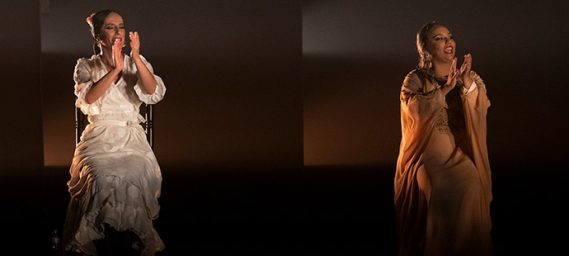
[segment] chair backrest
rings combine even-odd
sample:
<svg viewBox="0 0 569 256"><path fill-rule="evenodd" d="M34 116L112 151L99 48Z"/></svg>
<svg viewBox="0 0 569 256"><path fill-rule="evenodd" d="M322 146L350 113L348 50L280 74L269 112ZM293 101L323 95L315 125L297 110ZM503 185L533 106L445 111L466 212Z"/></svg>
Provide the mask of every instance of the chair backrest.
<svg viewBox="0 0 569 256"><path fill-rule="evenodd" d="M151 147L153 147L153 105L145 104L143 103L140 107L140 114L147 120L141 124L145 130L147 139ZM75 133L76 140L76 144L80 143L80 138L83 131L88 124L88 119L86 115L82 113L79 108L75 108L75 123L76 135Z"/></svg>

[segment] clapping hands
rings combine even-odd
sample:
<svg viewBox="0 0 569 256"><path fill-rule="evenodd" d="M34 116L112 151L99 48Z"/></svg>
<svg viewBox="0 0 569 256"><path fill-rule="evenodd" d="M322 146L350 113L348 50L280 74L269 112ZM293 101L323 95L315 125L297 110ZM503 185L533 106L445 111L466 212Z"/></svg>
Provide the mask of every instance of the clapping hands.
<svg viewBox="0 0 569 256"><path fill-rule="evenodd" d="M131 51L131 57L136 58L140 56L140 40L138 32L134 31L135 32L129 32L130 43Z"/></svg>
<svg viewBox="0 0 569 256"><path fill-rule="evenodd" d="M113 42L112 51L113 55L114 69L119 72L121 72L124 66L124 57L122 53L122 48L123 42L119 39L115 39Z"/></svg>
<svg viewBox="0 0 569 256"><path fill-rule="evenodd" d="M455 87L459 76L461 77L465 88L468 89L472 83L472 79L470 75L471 68L472 64L472 58L471 54L465 54L464 57L464 61L459 70L457 68L457 58L454 58L450 68L449 74L447 78L447 81L443 89L443 93L446 95Z"/></svg>

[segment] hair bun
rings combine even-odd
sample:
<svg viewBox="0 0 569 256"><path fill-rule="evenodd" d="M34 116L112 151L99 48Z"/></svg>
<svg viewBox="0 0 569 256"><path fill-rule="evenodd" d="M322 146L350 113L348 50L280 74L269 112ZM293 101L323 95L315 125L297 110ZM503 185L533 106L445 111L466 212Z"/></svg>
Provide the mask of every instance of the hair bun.
<svg viewBox="0 0 569 256"><path fill-rule="evenodd" d="M86 21L89 25L90 26L92 27L93 25L93 16L96 14L94 13L90 14L88 17L87 15Z"/></svg>

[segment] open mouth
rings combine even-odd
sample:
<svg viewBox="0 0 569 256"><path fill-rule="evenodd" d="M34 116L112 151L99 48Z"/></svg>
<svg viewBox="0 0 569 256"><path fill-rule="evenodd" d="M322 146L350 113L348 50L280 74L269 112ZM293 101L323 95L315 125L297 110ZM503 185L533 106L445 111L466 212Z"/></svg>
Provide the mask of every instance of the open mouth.
<svg viewBox="0 0 569 256"><path fill-rule="evenodd" d="M444 53L449 54L455 53L454 52L454 48L451 46L446 47L444 49Z"/></svg>

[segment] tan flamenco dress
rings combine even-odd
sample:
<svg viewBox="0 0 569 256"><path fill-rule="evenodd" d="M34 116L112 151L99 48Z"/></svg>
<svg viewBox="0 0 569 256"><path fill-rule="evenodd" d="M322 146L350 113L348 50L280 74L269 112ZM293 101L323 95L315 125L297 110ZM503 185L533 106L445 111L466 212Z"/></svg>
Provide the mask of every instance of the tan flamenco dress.
<svg viewBox="0 0 569 256"><path fill-rule="evenodd" d="M445 97L440 89L445 81L437 81L422 70L412 70L405 78L401 90L401 115L402 137L394 181L395 195L394 200L396 212L399 247L399 255L431 255L435 256L456 255L492 255L490 204L492 199L490 170L486 142L486 117L490 102L487 96L484 82L474 71L470 71L474 82L469 91L462 88L462 81Z"/></svg>

